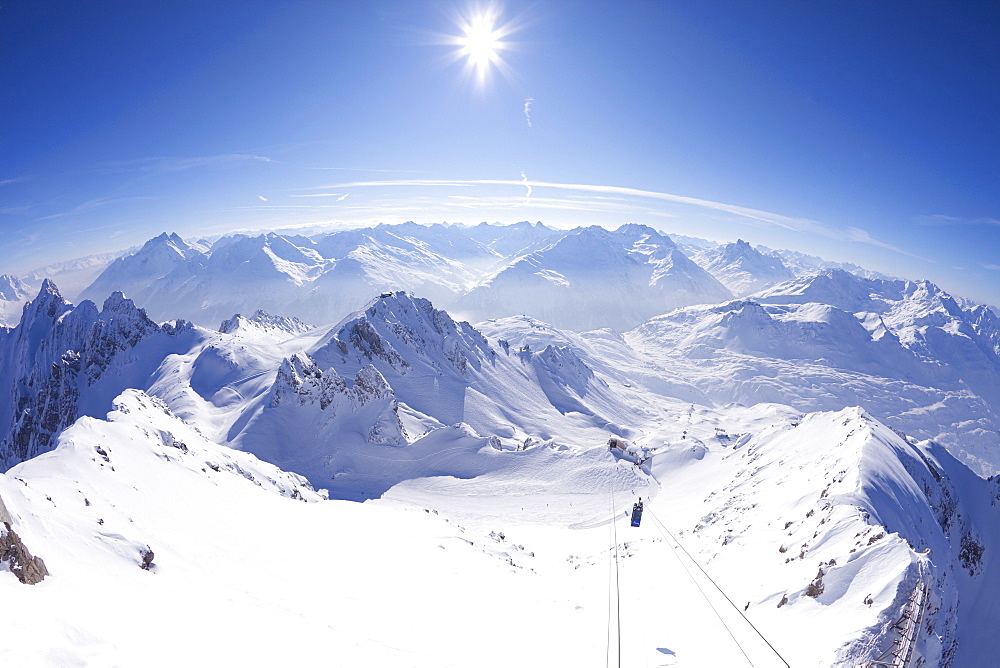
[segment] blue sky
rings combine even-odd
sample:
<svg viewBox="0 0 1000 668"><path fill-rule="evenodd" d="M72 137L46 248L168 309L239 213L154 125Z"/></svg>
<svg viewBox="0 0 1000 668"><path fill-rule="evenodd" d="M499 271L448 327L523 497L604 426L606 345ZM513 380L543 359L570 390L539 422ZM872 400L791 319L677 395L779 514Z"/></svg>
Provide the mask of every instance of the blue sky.
<svg viewBox="0 0 1000 668"><path fill-rule="evenodd" d="M41 2L5 2L0 14L0 271L15 272L90 253L128 247L166 230L193 237L236 230L412 220L422 223L539 220L555 226L641 222L668 232L794 249L911 278L929 278L954 293L1000 305L1000 39L1000 7L990 2L713 2L551 0L502 4L371 0L364 2ZM481 77L461 55L462 24L485 12L496 14L500 57Z"/></svg>

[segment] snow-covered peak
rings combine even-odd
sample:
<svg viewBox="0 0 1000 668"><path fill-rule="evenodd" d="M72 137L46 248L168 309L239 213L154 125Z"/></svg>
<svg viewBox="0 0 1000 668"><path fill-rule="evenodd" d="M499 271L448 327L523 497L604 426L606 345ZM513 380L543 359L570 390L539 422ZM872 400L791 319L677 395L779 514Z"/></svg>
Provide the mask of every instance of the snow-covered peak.
<svg viewBox="0 0 1000 668"><path fill-rule="evenodd" d="M252 316L248 317L238 314L222 322L218 331L225 334L260 332L270 335L285 336L294 336L308 331L313 328L297 318L271 315L259 308Z"/></svg>
<svg viewBox="0 0 1000 668"><path fill-rule="evenodd" d="M36 297L24 305L21 323L34 331L38 327L37 323L43 321L54 323L63 313L72 308L63 298L54 282L47 278L43 281Z"/></svg>
<svg viewBox="0 0 1000 668"><path fill-rule="evenodd" d="M904 282L888 282L877 279L868 279L840 269L828 269L821 273L789 280L762 290L753 296L758 299L770 303L793 303L816 302L831 304L850 311L875 310L888 299L895 300L902 298L908 288Z"/></svg>
<svg viewBox="0 0 1000 668"><path fill-rule="evenodd" d="M29 297L29 287L18 277L6 274L0 274L0 300L7 301L20 301Z"/></svg>
<svg viewBox="0 0 1000 668"><path fill-rule="evenodd" d="M737 296L744 296L758 291L768 286L793 279L794 275L782 262L778 256L771 254L765 255L743 240L737 242L706 249L696 254L692 259L718 279Z"/></svg>
<svg viewBox="0 0 1000 668"><path fill-rule="evenodd" d="M479 241L502 256L509 257L521 255L534 249L538 244L542 244L565 233L547 227L539 221L533 224L526 221L522 221L511 225L491 224L484 222L467 230L469 236Z"/></svg>
<svg viewBox="0 0 1000 668"><path fill-rule="evenodd" d="M458 310L484 318L526 314L565 328L581 331L605 327L623 331L654 315L688 304L717 302L733 296L719 282L681 253L670 239L647 227L629 224L613 232L598 226L577 228L538 249L517 258L485 279L458 302Z"/></svg>
<svg viewBox="0 0 1000 668"><path fill-rule="evenodd" d="M444 311L436 309L428 300L415 297L402 291L384 293L369 303L367 307L345 320L330 337L325 338L315 350L314 357L333 367L333 360L339 358L343 363L349 360L358 365L373 363L382 368L386 365L396 373L405 374L412 365L426 366L441 372L464 375L470 365L478 369L492 353L487 340L467 322L456 322Z"/></svg>
<svg viewBox="0 0 1000 668"><path fill-rule="evenodd" d="M175 233L170 233L164 232L159 235L148 240L142 247L141 252L149 252L154 249L161 248L171 249L182 255L187 251L191 251L194 247L186 242L182 237Z"/></svg>
<svg viewBox="0 0 1000 668"><path fill-rule="evenodd" d="M655 239L657 243L670 246L675 245L672 239L652 227L645 225L633 223L628 223L620 226L614 230L615 233L623 236L624 238L632 240L647 239Z"/></svg>
<svg viewBox="0 0 1000 668"><path fill-rule="evenodd" d="M177 270L178 267L203 260L202 247L186 243L177 233L163 233L149 240L137 252L117 258L95 279L93 283L81 292L80 298L98 302L114 291L120 291L133 296L139 295L152 282L160 279Z"/></svg>
<svg viewBox="0 0 1000 668"><path fill-rule="evenodd" d="M146 356L135 352L140 345L157 334L171 340L187 329L171 325L161 327L149 319L144 311L118 291L105 300L103 311L99 311L93 302L85 300L75 307L64 300L53 282L46 278L37 297L26 305L20 323L0 341L0 357L3 361L0 386L0 465L7 466L31 457L52 447L56 435L80 416L105 411L112 396L137 383L145 382L160 362L168 346L151 349Z"/></svg>
<svg viewBox="0 0 1000 668"><path fill-rule="evenodd" d="M217 248L213 247L213 251L208 261L207 270L214 274L227 273L242 280L257 283L278 278L300 285L326 263L317 251L312 248L298 246L288 239L280 235L269 233L253 237L246 237Z"/></svg>

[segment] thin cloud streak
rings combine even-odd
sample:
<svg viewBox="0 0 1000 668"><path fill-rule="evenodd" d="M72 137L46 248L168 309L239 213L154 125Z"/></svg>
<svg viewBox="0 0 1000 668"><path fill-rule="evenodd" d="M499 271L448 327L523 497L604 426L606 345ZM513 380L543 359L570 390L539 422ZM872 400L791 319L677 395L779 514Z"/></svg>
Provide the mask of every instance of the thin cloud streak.
<svg viewBox="0 0 1000 668"><path fill-rule="evenodd" d="M322 186L316 189L336 189L378 187L431 187L435 186L450 187L467 187L479 185L515 185L612 195L647 198L716 210L767 223L796 232L808 232L829 238L841 240L851 238L843 233L817 221L801 218L795 218L741 206L661 192L626 187L585 184L572 184L535 181L520 181L493 179L465 180L427 179L401 179L388 181L361 181Z"/></svg>
<svg viewBox="0 0 1000 668"><path fill-rule="evenodd" d="M528 127L533 127L532 123L531 114L534 98L530 97L525 99L523 107L523 111Z"/></svg>
<svg viewBox="0 0 1000 668"><path fill-rule="evenodd" d="M48 215L35 219L39 221L57 219L59 218L81 214L116 203L131 201L150 200L157 199L152 197L136 196L137 197L114 198L98 198L86 201L66 211Z"/></svg>
<svg viewBox="0 0 1000 668"><path fill-rule="evenodd" d="M424 170L411 170L389 169L363 168L335 167L312 167L308 169L357 172L384 173L389 173L404 174L408 173L419 174L428 174L432 172Z"/></svg>
<svg viewBox="0 0 1000 668"><path fill-rule="evenodd" d="M101 163L98 168L114 171L166 174L206 167L259 162L274 162L269 157L250 154L233 153L208 156L188 157L161 156L120 161L112 161Z"/></svg>
<svg viewBox="0 0 1000 668"><path fill-rule="evenodd" d="M934 263L934 261L908 252L894 245L875 239L865 230L851 226L847 231L849 239L856 242L863 243L882 248L927 262Z"/></svg>
<svg viewBox="0 0 1000 668"><path fill-rule="evenodd" d="M1000 219L989 217L967 218L958 217L939 214L922 216L917 220L921 224L930 226L951 225L977 225L1000 226Z"/></svg>
<svg viewBox="0 0 1000 668"><path fill-rule="evenodd" d="M807 233L838 241L849 241L873 246L925 261L931 261L873 237L862 228L852 227L842 230L811 219L793 217L743 206L655 191L619 186L561 183L529 180L522 171L520 181L505 179L405 179L378 181L359 181L322 186L314 189L390 188L395 187L429 187L520 186L526 187L528 191L525 201L518 203L494 199L492 203L499 206L524 206L528 204L541 208L558 208L572 210L596 210L596 202L569 202L565 200L533 198L534 189L542 188L594 194L610 198L644 198L686 205L732 214L748 220L766 224L799 233ZM448 202L449 207L480 208L488 206L488 199L475 203ZM634 208L622 203L621 209Z"/></svg>

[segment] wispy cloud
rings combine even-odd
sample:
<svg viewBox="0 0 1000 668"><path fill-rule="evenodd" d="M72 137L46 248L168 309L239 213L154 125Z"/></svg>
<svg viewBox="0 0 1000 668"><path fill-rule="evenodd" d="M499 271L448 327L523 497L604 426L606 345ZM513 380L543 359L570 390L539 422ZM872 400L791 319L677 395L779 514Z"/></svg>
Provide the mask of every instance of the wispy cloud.
<svg viewBox="0 0 1000 668"><path fill-rule="evenodd" d="M28 180L28 177L25 177L16 177L4 179L0 179L0 186L3 186Z"/></svg>
<svg viewBox="0 0 1000 668"><path fill-rule="evenodd" d="M309 169L357 172L384 173L389 173L404 174L408 173L419 174L428 174L432 172L421 170L383 169L367 168L345 167L313 167Z"/></svg>
<svg viewBox="0 0 1000 668"><path fill-rule="evenodd" d="M327 197L335 197L337 201L342 201L347 198L349 193L312 193L308 194L292 194L291 197L302 198Z"/></svg>
<svg viewBox="0 0 1000 668"><path fill-rule="evenodd" d="M528 127L533 127L532 123L531 114L534 98L530 97L525 99L523 107L523 111Z"/></svg>
<svg viewBox="0 0 1000 668"><path fill-rule="evenodd" d="M136 196L138 197L112 198L99 198L93 199L83 202L68 210L45 216L38 218L39 221L56 219L64 217L82 214L100 208L110 205L128 201L151 200L156 198L150 197Z"/></svg>
<svg viewBox="0 0 1000 668"><path fill-rule="evenodd" d="M259 195L257 196L260 201L267 202L268 200L269 199L261 195Z"/></svg>
<svg viewBox="0 0 1000 668"><path fill-rule="evenodd" d="M937 214L918 217L918 223L925 225L979 225L1000 226L1000 219L992 217L985 217L967 218Z"/></svg>
<svg viewBox="0 0 1000 668"><path fill-rule="evenodd" d="M377 181L358 181L321 186L315 189L336 190L367 188L390 188L407 187L430 188L434 187L521 186L529 189L525 200L518 202L507 200L505 206L523 206L530 200L530 205L545 208L577 208L593 210L595 206L594 197L583 203L572 204L566 200L540 199L535 196L538 190L543 189L573 192L601 196L606 200L614 198L630 200L635 198L663 201L731 214L747 220L796 232L817 235L828 239L860 243L882 248L913 257L918 257L898 247L873 237L865 230L858 228L843 229L812 219L795 217L748 207L669 193L618 186L530 181L523 172L521 180L489 179L466 180L462 179L401 179ZM460 203L452 201L450 205L455 206Z"/></svg>
<svg viewBox="0 0 1000 668"><path fill-rule="evenodd" d="M894 252L920 259L925 259L904 250L894 245L878 240L873 237L865 230L854 227L848 227L847 232L848 238L852 241L890 250Z"/></svg>
<svg viewBox="0 0 1000 668"><path fill-rule="evenodd" d="M995 271L1000 271L1000 265L994 264L984 264L983 267L984 268L988 270Z"/></svg>
<svg viewBox="0 0 1000 668"><path fill-rule="evenodd" d="M271 158L252 154L233 153L207 156L187 157L180 157L162 156L120 161L111 161L103 163L98 167L112 171L138 172L142 173L163 174L172 173L207 167L231 166L241 164L272 162Z"/></svg>

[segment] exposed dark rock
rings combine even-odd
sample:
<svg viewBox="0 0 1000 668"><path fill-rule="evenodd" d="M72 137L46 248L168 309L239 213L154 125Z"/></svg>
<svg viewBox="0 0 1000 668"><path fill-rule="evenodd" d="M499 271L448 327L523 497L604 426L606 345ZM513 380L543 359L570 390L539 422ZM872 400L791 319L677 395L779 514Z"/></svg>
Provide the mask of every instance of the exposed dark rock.
<svg viewBox="0 0 1000 668"><path fill-rule="evenodd" d="M149 570L152 565L154 557L154 553L147 544L145 551L144 549L140 551L141 562L140 567L144 570Z"/></svg>
<svg viewBox="0 0 1000 668"><path fill-rule="evenodd" d="M31 555L19 536L11 527L10 523L4 523L4 528L0 533L0 562L6 562L10 570L22 584L35 584L42 581L49 573L42 559Z"/></svg>
<svg viewBox="0 0 1000 668"><path fill-rule="evenodd" d="M102 312L89 300L74 307L63 299L55 285L46 279L37 297L26 305L20 324L10 332L0 353L9 375L9 386L0 388L0 459L0 469L4 469L52 448L59 433L79 417L80 395L99 380L120 355L132 349L144 339L158 333L177 333L179 329L161 327L149 319L144 311L118 291L105 300ZM135 360L123 359L122 364L132 364Z"/></svg>

